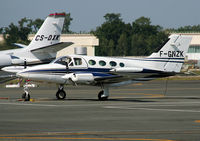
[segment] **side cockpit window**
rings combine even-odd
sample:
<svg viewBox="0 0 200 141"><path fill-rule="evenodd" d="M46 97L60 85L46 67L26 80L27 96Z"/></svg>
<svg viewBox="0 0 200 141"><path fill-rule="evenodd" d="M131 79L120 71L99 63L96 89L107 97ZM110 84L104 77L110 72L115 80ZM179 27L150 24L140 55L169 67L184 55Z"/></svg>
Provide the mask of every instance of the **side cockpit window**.
<svg viewBox="0 0 200 141"><path fill-rule="evenodd" d="M64 65L73 66L73 63L71 58L69 57L63 57L61 58L60 58L53 63L55 63Z"/></svg>

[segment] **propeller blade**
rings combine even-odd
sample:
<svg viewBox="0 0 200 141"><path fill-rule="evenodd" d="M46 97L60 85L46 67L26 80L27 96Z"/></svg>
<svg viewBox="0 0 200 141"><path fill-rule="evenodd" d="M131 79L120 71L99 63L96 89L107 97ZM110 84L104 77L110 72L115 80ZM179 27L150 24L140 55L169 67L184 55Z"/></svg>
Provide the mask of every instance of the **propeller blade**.
<svg viewBox="0 0 200 141"><path fill-rule="evenodd" d="M24 69L28 68L27 67L27 63L25 58L24 63Z"/></svg>

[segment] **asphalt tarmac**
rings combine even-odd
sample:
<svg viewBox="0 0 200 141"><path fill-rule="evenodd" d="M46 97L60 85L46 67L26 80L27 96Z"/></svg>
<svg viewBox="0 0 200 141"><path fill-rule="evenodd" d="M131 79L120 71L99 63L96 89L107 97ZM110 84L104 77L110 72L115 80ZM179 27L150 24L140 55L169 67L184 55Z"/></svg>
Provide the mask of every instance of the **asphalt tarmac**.
<svg viewBox="0 0 200 141"><path fill-rule="evenodd" d="M164 81L154 81L142 83L116 88L111 88L109 100L105 101L97 101L97 94L101 89L97 87L81 86L67 86L65 89L67 93L67 100L56 100L55 95L57 89L54 85L48 86L41 86L38 88L32 88L30 92L32 100L28 102L21 101L22 88L0 88L0 140L7 141L28 141L39 140L43 141L56 140L63 141L61 140L90 141L98 140L111 141L149 141L200 141L200 81L195 80L185 81L178 81L172 80L167 83Z"/></svg>

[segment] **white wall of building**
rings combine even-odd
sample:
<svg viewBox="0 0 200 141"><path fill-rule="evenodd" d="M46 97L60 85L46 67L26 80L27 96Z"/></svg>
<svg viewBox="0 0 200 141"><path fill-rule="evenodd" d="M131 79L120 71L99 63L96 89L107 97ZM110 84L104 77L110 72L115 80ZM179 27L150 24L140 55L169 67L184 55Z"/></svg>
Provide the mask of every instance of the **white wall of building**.
<svg viewBox="0 0 200 141"><path fill-rule="evenodd" d="M90 56L94 56L95 54L95 46L98 46L99 44L99 40L96 36L89 34L62 34L60 41L63 42L73 42L74 44L58 52L57 56L62 56L68 54L74 54L74 48L77 47L87 47L87 55Z"/></svg>
<svg viewBox="0 0 200 141"><path fill-rule="evenodd" d="M177 34L192 36L192 40L191 41L190 46L200 46L200 33L179 33ZM200 53L187 53L186 56L186 60L200 60Z"/></svg>

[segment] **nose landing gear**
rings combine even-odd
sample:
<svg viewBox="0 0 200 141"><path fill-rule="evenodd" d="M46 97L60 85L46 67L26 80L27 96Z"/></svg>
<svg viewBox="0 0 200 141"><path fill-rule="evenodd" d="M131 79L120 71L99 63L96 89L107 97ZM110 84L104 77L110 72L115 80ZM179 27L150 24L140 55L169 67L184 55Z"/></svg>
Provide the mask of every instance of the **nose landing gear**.
<svg viewBox="0 0 200 141"><path fill-rule="evenodd" d="M57 91L56 95L57 99L62 100L60 99L65 99L66 95L66 92L64 90L64 86L63 85L59 85L58 91Z"/></svg>

